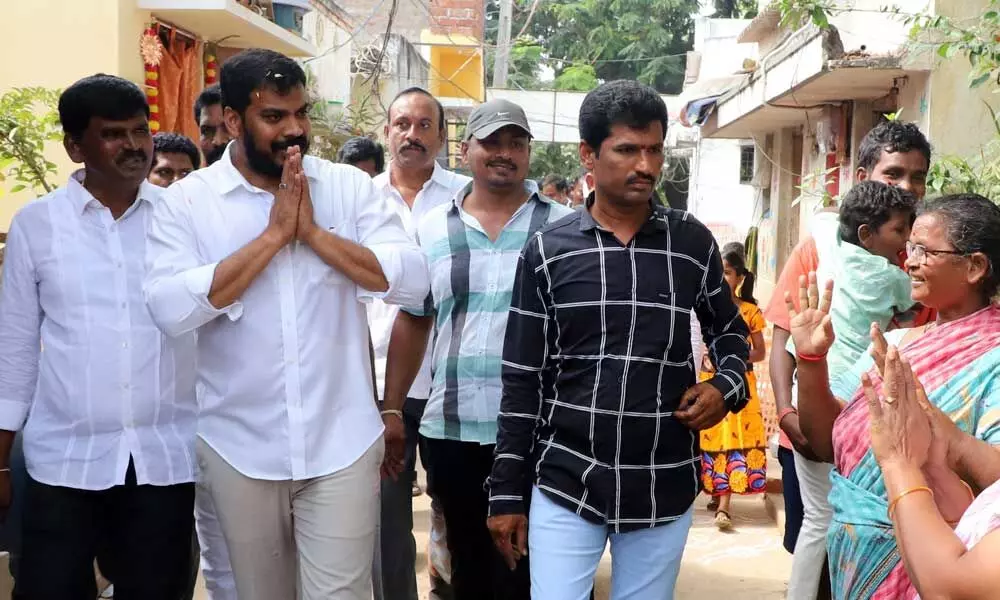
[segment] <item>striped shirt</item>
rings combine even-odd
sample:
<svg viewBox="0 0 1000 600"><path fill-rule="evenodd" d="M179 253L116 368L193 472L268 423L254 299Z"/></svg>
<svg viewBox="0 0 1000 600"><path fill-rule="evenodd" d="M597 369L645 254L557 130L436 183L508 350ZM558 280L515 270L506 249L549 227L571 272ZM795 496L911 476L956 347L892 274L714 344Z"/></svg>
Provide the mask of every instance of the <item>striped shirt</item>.
<svg viewBox="0 0 1000 600"><path fill-rule="evenodd" d="M462 203L473 188L471 183L455 196L454 200L429 212L419 224L417 235L428 262L431 275L431 291L424 307L405 309L418 316L435 315L432 357L433 373L430 397L423 416L420 433L427 437L493 445L496 441L496 422L502 390L500 375L504 335L518 257L527 238L544 225L569 215L572 211L540 195L533 186L525 186L530 197L513 215L495 241L491 241L478 221L462 209Z"/></svg>
<svg viewBox="0 0 1000 600"><path fill-rule="evenodd" d="M691 310L695 311L717 373L710 383L720 390L731 412L741 410L747 399L745 368L749 353L748 331L725 283L720 255L710 231L687 213L655 205L649 220L626 246L584 210L535 234L524 247L514 286L503 358L503 392L494 468L489 481L491 515L525 513L523 492L532 482L553 501L592 522L606 525L615 533L667 524L687 512L700 488L699 435L673 417L682 394L697 381L690 336Z"/></svg>

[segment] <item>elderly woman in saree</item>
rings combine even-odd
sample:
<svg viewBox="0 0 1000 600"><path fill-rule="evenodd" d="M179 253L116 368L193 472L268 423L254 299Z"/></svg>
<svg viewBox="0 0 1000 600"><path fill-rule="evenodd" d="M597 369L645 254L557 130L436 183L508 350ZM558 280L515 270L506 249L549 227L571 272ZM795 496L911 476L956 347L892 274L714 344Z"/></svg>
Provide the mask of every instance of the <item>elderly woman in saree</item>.
<svg viewBox="0 0 1000 600"><path fill-rule="evenodd" d="M1000 478L1000 453L990 445L1000 443L1000 309L992 303L1000 284L1000 208L979 195L946 196L928 204L914 223L908 247L907 270L911 278L913 299L938 311L938 320L923 327L892 331L884 337L875 325L872 329L873 348L848 371L829 373L825 356L836 336L828 313L834 284L828 281L821 294L814 274L801 286L798 313L790 298L786 298L792 311L791 330L798 356L800 423L812 449L835 464L830 500L835 514L827 540L834 597L840 600L897 599L918 596L901 556L890 507L904 509L921 495L931 496L941 521L956 524L971 504L971 489L984 490ZM887 481L873 451L868 422L870 409L862 382L867 378L875 395L882 394L890 405L902 392L895 378L891 389L881 376L889 343L894 345L926 392L928 417L913 426L914 443L928 443L928 457L916 465L923 480ZM965 576L957 571L948 576L960 579ZM936 593L932 597L965 597ZM932 493L913 490L928 487Z"/></svg>

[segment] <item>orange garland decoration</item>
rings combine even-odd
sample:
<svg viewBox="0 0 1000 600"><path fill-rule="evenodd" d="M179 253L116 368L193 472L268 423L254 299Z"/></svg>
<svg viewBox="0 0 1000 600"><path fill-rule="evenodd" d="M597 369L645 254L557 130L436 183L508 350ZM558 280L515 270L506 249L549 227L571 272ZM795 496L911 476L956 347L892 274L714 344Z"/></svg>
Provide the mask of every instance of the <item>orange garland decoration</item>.
<svg viewBox="0 0 1000 600"><path fill-rule="evenodd" d="M206 87L216 84L218 80L218 68L217 59L214 46L206 47L205 58L205 73L204 82Z"/></svg>
<svg viewBox="0 0 1000 600"><path fill-rule="evenodd" d="M162 45L159 39L158 28L157 24L152 24L145 30L140 44L140 48L144 63L146 95L150 110L150 119L149 124L150 130L154 133L159 132L161 125L159 119L160 110L159 103L159 65L162 54Z"/></svg>

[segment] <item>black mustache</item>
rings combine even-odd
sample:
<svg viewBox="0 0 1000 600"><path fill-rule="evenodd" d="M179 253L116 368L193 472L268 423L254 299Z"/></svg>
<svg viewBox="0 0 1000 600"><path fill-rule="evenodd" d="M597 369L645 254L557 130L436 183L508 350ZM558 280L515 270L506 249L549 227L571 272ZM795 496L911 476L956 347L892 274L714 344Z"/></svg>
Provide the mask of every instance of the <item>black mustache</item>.
<svg viewBox="0 0 1000 600"><path fill-rule="evenodd" d="M272 152L277 152L288 149L294 146L298 146L302 151L308 146L308 139L304 136L299 136L293 138L272 142L271 146Z"/></svg>
<svg viewBox="0 0 1000 600"><path fill-rule="evenodd" d="M515 170L518 168L512 162L504 160L496 160L487 162L487 166L504 166L513 170Z"/></svg>
<svg viewBox="0 0 1000 600"><path fill-rule="evenodd" d="M147 158L147 154L142 150L124 150L119 157L118 162L121 163L125 162L133 158L137 158L145 161Z"/></svg>
<svg viewBox="0 0 1000 600"><path fill-rule="evenodd" d="M422 152L427 152L426 148L418 142L412 141L414 142L409 142L404 145L399 151L404 151L410 149L414 149L418 150Z"/></svg>
<svg viewBox="0 0 1000 600"><path fill-rule="evenodd" d="M651 185L655 185L655 178L650 177L645 175L638 174L629 177L626 182L626 185L630 185L641 181L649 183Z"/></svg>

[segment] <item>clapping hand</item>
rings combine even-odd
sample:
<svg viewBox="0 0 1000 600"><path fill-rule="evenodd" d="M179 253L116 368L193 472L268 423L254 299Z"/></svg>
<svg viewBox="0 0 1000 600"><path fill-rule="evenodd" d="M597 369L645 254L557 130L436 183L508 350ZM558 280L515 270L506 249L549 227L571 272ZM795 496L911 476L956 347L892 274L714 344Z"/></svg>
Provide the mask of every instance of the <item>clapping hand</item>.
<svg viewBox="0 0 1000 600"><path fill-rule="evenodd" d="M299 216L302 193L302 187L305 183L302 168L302 159L298 146L288 148L286 159L283 166L281 180L274 196L274 202L271 208L268 228L274 231L282 246L295 239L299 223Z"/></svg>
<svg viewBox="0 0 1000 600"><path fill-rule="evenodd" d="M822 295L820 294L815 271L811 272L808 277L800 277L799 286L799 307L797 311L790 292L786 292L785 301L790 317L791 334L797 354L819 357L826 355L835 340L831 317L829 313L833 294L833 282L829 281L824 285Z"/></svg>
<svg viewBox="0 0 1000 600"><path fill-rule="evenodd" d="M879 464L883 466L892 462L900 462L920 468L927 462L932 442L932 430L924 406L929 406L925 391L914 375L910 366L894 346L889 346L885 354L883 384L880 395L875 388L875 384L867 374L862 377L863 390L869 406L869 425L872 449Z"/></svg>

